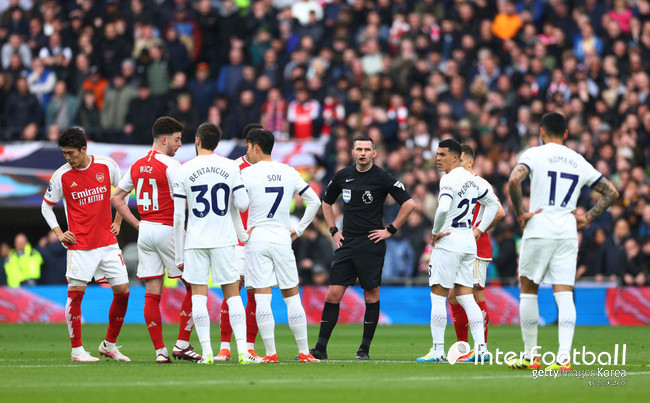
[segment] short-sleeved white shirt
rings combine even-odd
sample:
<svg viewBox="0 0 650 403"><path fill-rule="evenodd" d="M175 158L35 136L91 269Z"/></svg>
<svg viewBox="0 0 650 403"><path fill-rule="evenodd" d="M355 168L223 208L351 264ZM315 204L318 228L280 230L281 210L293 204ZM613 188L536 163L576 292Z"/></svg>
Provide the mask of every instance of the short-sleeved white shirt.
<svg viewBox="0 0 650 403"><path fill-rule="evenodd" d="M231 210L235 208L233 201L234 192L246 190L242 182L239 167L232 160L213 154L204 156L198 156L185 163L177 170L173 188L174 197L186 198L188 207L187 213L189 217L187 227L184 249L203 249L229 246L237 244L237 238L232 219Z"/></svg>
<svg viewBox="0 0 650 403"><path fill-rule="evenodd" d="M549 143L542 146L534 147L527 150L522 154L519 163L526 166L530 171L529 175L531 179L529 212L533 212L542 209L541 213L533 216L527 223L522 238L538 238L573 239L577 238L577 230L576 221L573 215L581 189L585 185L593 187L603 176L579 154L565 146L554 143Z"/></svg>
<svg viewBox="0 0 650 403"><path fill-rule="evenodd" d="M440 233L450 232L450 235L443 237L436 243L435 247L458 253L467 253L476 254L476 243L472 229L472 222L474 209L477 202L487 205L494 205L499 203L491 187L487 182L477 180L475 176L462 167L456 167L441 178L439 200L445 197L451 197L452 201L443 226Z"/></svg>
<svg viewBox="0 0 650 403"><path fill-rule="evenodd" d="M291 202L294 193L301 194L310 187L295 169L287 165L274 161L261 161L241 171L243 181L248 191L250 202L248 213L248 228L255 227L249 241L261 241L282 244L290 244L290 216Z"/></svg>

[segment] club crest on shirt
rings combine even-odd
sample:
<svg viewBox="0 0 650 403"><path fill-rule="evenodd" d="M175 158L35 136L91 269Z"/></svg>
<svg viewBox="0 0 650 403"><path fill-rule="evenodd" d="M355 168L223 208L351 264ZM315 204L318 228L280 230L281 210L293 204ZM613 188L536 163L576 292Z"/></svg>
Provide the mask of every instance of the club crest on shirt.
<svg viewBox="0 0 650 403"><path fill-rule="evenodd" d="M342 197L344 202L347 203L351 200L351 190L349 189L343 189L342 193Z"/></svg>
<svg viewBox="0 0 650 403"><path fill-rule="evenodd" d="M362 196L362 199L366 205L372 203L373 199L373 197L370 191L365 191Z"/></svg>
<svg viewBox="0 0 650 403"><path fill-rule="evenodd" d="M105 178L104 174L100 172L96 174L96 178L98 181L99 182L103 182Z"/></svg>

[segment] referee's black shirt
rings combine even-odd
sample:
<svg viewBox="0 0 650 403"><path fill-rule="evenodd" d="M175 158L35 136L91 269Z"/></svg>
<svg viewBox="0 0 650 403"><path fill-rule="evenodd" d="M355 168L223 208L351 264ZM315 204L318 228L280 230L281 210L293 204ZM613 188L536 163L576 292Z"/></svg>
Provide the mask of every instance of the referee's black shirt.
<svg viewBox="0 0 650 403"><path fill-rule="evenodd" d="M369 231L384 228L383 219L383 208L386 197L389 193L400 205L411 198L403 184L385 170L374 165L368 170L364 172L359 172L354 164L338 171L327 187L323 201L331 205L335 203L340 194L344 202L343 213L343 236L353 236L368 235Z"/></svg>

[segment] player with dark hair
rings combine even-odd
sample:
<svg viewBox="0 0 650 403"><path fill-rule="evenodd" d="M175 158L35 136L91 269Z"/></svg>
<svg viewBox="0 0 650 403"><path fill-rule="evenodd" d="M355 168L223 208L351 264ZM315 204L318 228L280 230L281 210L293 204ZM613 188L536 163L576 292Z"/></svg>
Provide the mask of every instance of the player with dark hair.
<svg viewBox="0 0 650 403"><path fill-rule="evenodd" d="M230 343L232 335L232 328L230 324L228 305L225 299L222 302L220 313L220 328L221 344L219 353L214 358L215 361L231 361ZM253 289L247 290L246 318L247 342L248 352L253 356L257 358L262 358L255 352L254 347L258 330L256 318L256 303ZM236 256L237 264L240 271L240 288L244 283L244 268L245 264L244 251L244 243L239 239L236 251ZM242 137L246 146L246 137L249 132L256 129L263 129L262 125L258 123L250 123L243 128ZM235 162L242 171L251 165L245 155L236 159ZM247 230L248 211L240 212L242 223Z"/></svg>
<svg viewBox="0 0 650 403"><path fill-rule="evenodd" d="M477 250L477 256L473 266L473 279L474 281L473 292L474 297L483 315L485 343L487 343L488 328L489 322L489 314L486 302L484 289L486 284L487 268L492 258L492 249L488 231L504 218L505 212L502 206L500 206L494 219L483 234L476 240ZM468 342L468 319L465 311L456 298L455 293L455 289L451 288L448 296L452 314L453 322L457 337L457 341L461 341ZM491 185L477 174L473 171L474 157L474 149L469 145L464 142L461 146L461 166L465 169L487 188L491 188ZM485 206L478 201L473 211L471 226L478 227L482 221L485 210ZM466 355L461 357L457 360L473 361L475 357L475 351L473 350Z"/></svg>
<svg viewBox="0 0 650 403"><path fill-rule="evenodd" d="M172 158L180 147L183 125L173 118L164 116L157 119L152 128L153 142L152 149L130 167L120 182L111 199L116 208L128 223L138 230L138 263L137 277L145 282L144 316L148 331L156 352L156 363L171 363L170 357L163 340L160 305L163 288L165 269L169 278L180 278L182 273L176 266L174 256L174 237L173 226L174 204L172 194L173 180L180 163ZM180 310L180 327L178 337L172 352L174 358L195 361L201 360L201 356L196 353L189 342L193 324L191 313L192 303L191 287L186 283L187 291ZM132 214L125 200L134 188L136 192L136 198L140 221Z"/></svg>
<svg viewBox="0 0 650 403"><path fill-rule="evenodd" d="M366 306L362 341L355 358L361 360L369 360L369 350L379 318L380 310L379 304L381 275L386 249L385 240L397 232L414 208L415 204L403 184L385 170L374 165L373 161L378 153L372 138L362 135L353 140L352 155L355 163L337 172L327 188L322 203L324 216L330 228L330 233L337 247L330 271L330 283L325 300L317 345L310 352L316 359L327 359L326 347L338 319L340 302L348 286L354 285L357 277L363 290ZM396 218L391 224L384 226L383 219L384 202L389 193L401 206ZM333 206L340 194L343 200L343 229L336 228Z"/></svg>
<svg viewBox="0 0 650 403"><path fill-rule="evenodd" d="M266 353L262 360L263 363L278 363L274 334L275 323L271 307L272 287L276 286L280 289L287 307L287 316L290 328L294 335L299 351L298 362L316 363L320 362L309 353L306 315L300 298L298 272L294 254L290 244L301 235L315 216L320 206L320 201L317 195L294 168L270 159L274 143L274 136L269 130L253 129L246 135L247 158L253 165L242 171L242 180L246 186L250 196L249 220L250 236L245 249L247 287L254 289L257 307L256 312L258 328L265 347ZM298 224L292 227L290 220L290 211L294 193L300 195L307 203L303 216Z"/></svg>
<svg viewBox="0 0 650 403"><path fill-rule="evenodd" d="M119 233L122 217L118 212L112 221L110 197L111 186L117 186L121 176L120 170L116 162L110 158L88 155L85 131L77 126L66 130L60 137L58 143L67 162L53 174L42 204L42 213L45 219L60 241L68 247L66 276L68 283L68 296L65 311L72 347L72 361L93 362L100 360L90 355L83 347L81 337L81 303L88 283L95 277L96 281L107 280L114 294L109 314L109 324L106 337L99 347L99 353L117 361L131 361L128 357L121 353L115 343L121 329L127 309L129 295L127 270L116 237ZM63 233L52 208L63 198L68 225L68 230Z"/></svg>
<svg viewBox="0 0 650 403"><path fill-rule="evenodd" d="M213 354L210 339L210 320L207 308L208 281L211 275L213 284L220 285L229 308L230 321L237 344L240 364L255 363L259 361L249 353L246 344L246 328L245 311L239 292L239 271L233 258L238 238L246 242L247 236L238 213L248 208L249 198L241 179L239 167L231 160L214 153L223 133L217 125L204 123L197 129L195 143L198 155L178 168L174 184L174 232L176 265L183 272L182 276L192 287L192 311L197 334L203 350L200 364L213 364ZM184 233L186 209L189 216L186 233Z"/></svg>
<svg viewBox="0 0 650 403"><path fill-rule="evenodd" d="M604 213L614 202L618 196L617 189L579 154L562 144L568 133L564 116L553 111L544 115L540 123L540 133L543 145L525 150L509 178L509 192L513 207L523 231L519 262L519 272L521 285L520 298L520 320L524 351L523 357L510 365L513 369L540 369L539 356L535 356L533 351L537 345L537 330L539 315L537 295L539 286L542 282L552 284L558 311L558 333L559 345L556 361L548 368L562 371L571 369L570 354L575 327L576 313L573 296L578 248L577 229L582 228ZM591 209L583 216L575 213L580 190L586 185L602 195ZM531 177L529 212L524 211L521 183L529 176Z"/></svg>
<svg viewBox="0 0 650 403"><path fill-rule="evenodd" d="M439 170L446 173L440 180L439 202L432 231L432 251L429 266L429 278L431 306L431 330L433 345L428 354L417 359L418 362L445 362L444 334L447 322L446 300L450 289L454 289L455 296L467 315L477 359L483 359L487 351L483 330L483 315L472 294L473 282L473 268L476 258L476 241L492 222L500 205L490 185L476 180L476 177L461 166L462 147L456 140L448 139L440 142L438 146L436 161ZM472 218L475 205L477 201L484 205L485 209L481 223L476 227L472 226Z"/></svg>

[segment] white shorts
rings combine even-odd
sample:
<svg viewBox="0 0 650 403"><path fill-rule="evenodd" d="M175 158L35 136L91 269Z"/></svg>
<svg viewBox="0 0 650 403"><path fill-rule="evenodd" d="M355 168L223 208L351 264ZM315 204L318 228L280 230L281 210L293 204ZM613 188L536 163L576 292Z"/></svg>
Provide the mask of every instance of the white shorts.
<svg viewBox="0 0 650 403"><path fill-rule="evenodd" d="M239 246L239 245L235 247L236 252L235 257L236 261L236 265L241 276L245 276L245 247L243 246Z"/></svg>
<svg viewBox="0 0 650 403"><path fill-rule="evenodd" d="M438 284L447 289L451 289L456 284L468 287L473 287L473 264L476 259L476 254L470 254L453 252L438 248L434 248L431 254L429 265L429 285L432 286Z"/></svg>
<svg viewBox="0 0 650 403"><path fill-rule="evenodd" d="M486 260L477 258L474 263L473 268L473 283L476 287L477 284L481 289L485 288L487 272L487 268L491 260Z"/></svg>
<svg viewBox="0 0 650 403"><path fill-rule="evenodd" d="M189 283L197 285L207 285L211 274L212 280L212 284L217 285L231 284L239 280L240 275L235 263L235 245L217 248L199 249L185 249L185 256L184 271L181 277Z"/></svg>
<svg viewBox="0 0 650 403"><path fill-rule="evenodd" d="M520 277L525 277L537 284L545 283L555 285L568 285L573 286L575 282L578 247L578 243L577 239L560 239L528 238L522 240L519 261L519 273Z"/></svg>
<svg viewBox="0 0 650 403"><path fill-rule="evenodd" d="M117 243L89 250L67 250L67 261L66 278L82 281L88 283L95 277L97 282L107 279L112 286L128 283L128 273L119 246Z"/></svg>
<svg viewBox="0 0 650 403"><path fill-rule="evenodd" d="M299 281L297 267L295 257L290 245L277 244L262 242L248 242L245 248L245 257L246 263L245 270L246 286L252 288L278 287L283 290L292 288L298 285Z"/></svg>
<svg viewBox="0 0 650 403"><path fill-rule="evenodd" d="M157 223L142 221L139 228L138 243L138 256L139 262L137 272L138 279L146 279L163 277L167 268L167 274L169 278L181 278L182 272L176 267L174 254L175 254L174 234L173 227Z"/></svg>

